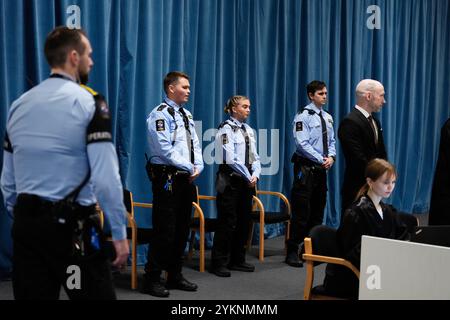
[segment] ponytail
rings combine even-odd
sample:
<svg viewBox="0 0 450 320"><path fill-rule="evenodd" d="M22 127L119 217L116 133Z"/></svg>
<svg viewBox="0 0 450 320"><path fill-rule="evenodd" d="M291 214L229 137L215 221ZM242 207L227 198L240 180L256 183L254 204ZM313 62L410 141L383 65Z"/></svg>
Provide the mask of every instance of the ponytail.
<svg viewBox="0 0 450 320"><path fill-rule="evenodd" d="M239 95L235 95L230 98L225 105L224 110L224 112L230 114L228 115L232 115L232 108L238 105L240 100L247 100L249 99L245 96Z"/></svg>
<svg viewBox="0 0 450 320"><path fill-rule="evenodd" d="M369 190L369 186L367 182L359 189L359 190L356 197L355 197L354 201L356 201L362 196L366 194Z"/></svg>

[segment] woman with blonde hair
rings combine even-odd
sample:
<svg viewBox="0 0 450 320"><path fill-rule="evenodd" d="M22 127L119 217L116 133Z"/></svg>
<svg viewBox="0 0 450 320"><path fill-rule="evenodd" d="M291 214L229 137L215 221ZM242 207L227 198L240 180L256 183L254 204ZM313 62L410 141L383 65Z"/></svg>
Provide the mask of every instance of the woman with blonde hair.
<svg viewBox="0 0 450 320"><path fill-rule="evenodd" d="M211 261L210 272L220 277L231 277L230 270L248 272L253 272L256 267L245 262L245 245L249 235L250 225L250 215L252 207L252 199L255 194L255 188L261 172L261 166L256 147L256 142L253 130L246 122L250 114L250 99L244 96L237 95L230 98L225 105L224 111L229 114L229 118L219 126L215 141L216 145L215 153L219 164L216 181L218 221L218 226L214 236L213 245L211 252Z"/></svg>

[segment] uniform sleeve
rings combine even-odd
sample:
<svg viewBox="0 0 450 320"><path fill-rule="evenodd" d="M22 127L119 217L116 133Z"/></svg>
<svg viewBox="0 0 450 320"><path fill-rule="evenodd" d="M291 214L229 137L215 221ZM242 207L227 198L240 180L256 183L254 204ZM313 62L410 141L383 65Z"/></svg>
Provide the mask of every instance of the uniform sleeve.
<svg viewBox="0 0 450 320"><path fill-rule="evenodd" d="M293 129L293 133L296 146L297 153L305 156L311 160L321 164L324 162L323 158L320 153L314 150L313 146L310 143L310 137L311 139L310 133L311 129L305 119L302 113L296 115L294 119Z"/></svg>
<svg viewBox="0 0 450 320"><path fill-rule="evenodd" d="M257 152L256 139L255 139L253 130L250 127L248 131L249 132L251 132L251 138L250 136L252 155L253 153L254 158L252 164L252 170L253 172L252 177L260 178L261 170L261 166L259 154Z"/></svg>
<svg viewBox="0 0 450 320"><path fill-rule="evenodd" d="M96 109L93 117L88 127L87 136L87 152L91 173L91 181L93 182L94 192L102 210L105 212L106 218L110 225L113 240L121 240L126 239L126 211L123 200L123 191L119 173L117 154L112 143L111 122L109 111L105 101L100 97L96 96Z"/></svg>
<svg viewBox="0 0 450 320"><path fill-rule="evenodd" d="M329 156L337 157L336 156L336 141L335 136L334 129L333 125L331 125L331 129L328 133L329 137ZM332 118L330 114L329 117L331 120L332 122Z"/></svg>
<svg viewBox="0 0 450 320"><path fill-rule="evenodd" d="M187 171L193 174L194 170L194 167L191 162L180 154L172 145L172 141L170 133L170 122L162 111L153 111L147 120L147 126L150 150L152 155L156 155L162 159L165 162L169 163L174 166Z"/></svg>
<svg viewBox="0 0 450 320"><path fill-rule="evenodd" d="M15 205L17 196L16 192L15 177L14 173L13 156L13 152L11 144L8 137L7 133L5 133L4 145L3 162L1 178L1 187L3 195L5 207L10 214L12 214L14 205Z"/></svg>
<svg viewBox="0 0 450 320"><path fill-rule="evenodd" d="M191 131L192 132L192 136L194 147L194 165L195 167L198 171L200 173L204 170L204 165L202 153L202 149L195 129L195 124Z"/></svg>
<svg viewBox="0 0 450 320"><path fill-rule="evenodd" d="M236 156L237 152L236 147L234 140L234 134L235 134L229 125L224 125L218 132L216 136L217 145L219 146L219 151L223 158L223 162L230 166L233 170L243 176L246 180L250 181L251 177L250 173L245 165L245 163Z"/></svg>

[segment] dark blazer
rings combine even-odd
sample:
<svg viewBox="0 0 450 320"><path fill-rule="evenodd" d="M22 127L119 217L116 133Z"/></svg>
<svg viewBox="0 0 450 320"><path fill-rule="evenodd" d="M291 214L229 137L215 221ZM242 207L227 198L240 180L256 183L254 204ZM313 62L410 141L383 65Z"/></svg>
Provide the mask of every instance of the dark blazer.
<svg viewBox="0 0 450 320"><path fill-rule="evenodd" d="M383 211L383 220L379 215L371 199L365 195L363 196L348 209L346 210L345 215L338 229L336 234L338 246L341 257L350 261L356 267L360 270L361 244L362 236L365 235L391 239L406 240L410 240L410 234L406 225L393 206L388 205L381 202L380 204ZM324 281L325 291L330 294L343 297L357 298L358 294L359 281L355 275L348 269L341 266L328 264L326 271L326 276Z"/></svg>
<svg viewBox="0 0 450 320"><path fill-rule="evenodd" d="M374 133L370 124L366 117L358 110L355 107L342 121L339 126L338 133L338 137L343 150L346 164L345 169L343 185L341 191L342 201L341 205L343 213L354 201L358 191L365 183L365 168L369 161L375 158L380 158L388 160L385 148L383 134L380 122L374 116L373 118L377 124L378 138L378 143L375 145L375 140Z"/></svg>
<svg viewBox="0 0 450 320"><path fill-rule="evenodd" d="M429 225L450 225L450 119L448 119L441 130L439 154L434 177L430 207L429 216Z"/></svg>

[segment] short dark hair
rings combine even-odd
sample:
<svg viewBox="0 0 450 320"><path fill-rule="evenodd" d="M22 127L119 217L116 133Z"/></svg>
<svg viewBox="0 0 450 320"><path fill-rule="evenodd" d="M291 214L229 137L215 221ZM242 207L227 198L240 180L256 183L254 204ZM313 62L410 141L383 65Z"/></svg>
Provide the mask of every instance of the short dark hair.
<svg viewBox="0 0 450 320"><path fill-rule="evenodd" d="M82 41L82 36L87 37L85 32L80 29L70 29L64 25L57 27L49 33L46 39L45 46L44 50L47 61L50 67L60 67L64 65L66 61L68 53L72 50L76 50L80 55L83 54L86 48Z"/></svg>
<svg viewBox="0 0 450 320"><path fill-rule="evenodd" d="M167 95L168 91L168 87L172 84L178 82L179 77L180 78L184 78L188 80L189 80L189 76L186 74L182 72L178 71L172 71L167 74L164 79L164 90L166 93Z"/></svg>
<svg viewBox="0 0 450 320"><path fill-rule="evenodd" d="M311 82L306 86L307 93L308 99L310 92L313 96L315 93L315 92L321 90L326 87L326 85L323 81L315 80Z"/></svg>

